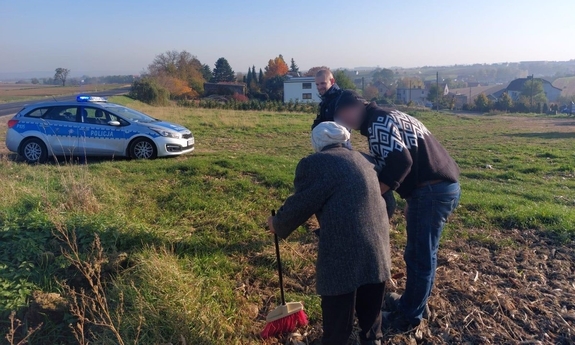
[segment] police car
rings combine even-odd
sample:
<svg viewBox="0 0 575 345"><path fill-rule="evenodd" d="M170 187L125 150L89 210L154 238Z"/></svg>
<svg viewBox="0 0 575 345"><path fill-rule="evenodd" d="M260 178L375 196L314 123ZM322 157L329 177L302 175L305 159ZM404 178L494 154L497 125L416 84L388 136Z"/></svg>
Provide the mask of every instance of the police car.
<svg viewBox="0 0 575 345"><path fill-rule="evenodd" d="M52 156L78 157L91 156L125 156L137 159L152 159L157 157L174 156L192 152L195 144L192 132L185 127L156 119L130 108L107 102L105 98L81 95L71 102L53 102L37 103L26 106L8 122L8 129L6 137L6 145L8 149L21 155L27 161L33 163L42 163Z"/></svg>

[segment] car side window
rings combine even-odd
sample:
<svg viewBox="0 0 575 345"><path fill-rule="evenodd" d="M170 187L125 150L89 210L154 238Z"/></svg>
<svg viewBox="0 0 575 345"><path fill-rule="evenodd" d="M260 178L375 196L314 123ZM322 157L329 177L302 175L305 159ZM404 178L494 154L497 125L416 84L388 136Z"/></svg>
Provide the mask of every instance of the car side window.
<svg viewBox="0 0 575 345"><path fill-rule="evenodd" d="M44 119L50 120L54 120L70 122L78 122L78 107L75 106L71 107L61 106L59 107L53 107L44 115Z"/></svg>
<svg viewBox="0 0 575 345"><path fill-rule="evenodd" d="M44 107L42 108L37 108L31 111L24 116L26 117L37 118L41 118L51 109L48 107Z"/></svg>
<svg viewBox="0 0 575 345"><path fill-rule="evenodd" d="M102 109L89 107L84 107L82 112L83 114L83 122L90 124L109 125L109 121L117 121L124 125L125 125L125 121L110 113Z"/></svg>

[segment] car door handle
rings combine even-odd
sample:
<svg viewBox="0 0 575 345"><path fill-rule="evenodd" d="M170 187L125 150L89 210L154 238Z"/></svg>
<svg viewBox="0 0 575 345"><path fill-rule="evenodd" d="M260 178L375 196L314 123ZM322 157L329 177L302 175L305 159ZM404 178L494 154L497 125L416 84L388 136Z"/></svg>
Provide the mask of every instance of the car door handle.
<svg viewBox="0 0 575 345"><path fill-rule="evenodd" d="M79 129L82 131L88 131L88 128L86 127L80 127Z"/></svg>

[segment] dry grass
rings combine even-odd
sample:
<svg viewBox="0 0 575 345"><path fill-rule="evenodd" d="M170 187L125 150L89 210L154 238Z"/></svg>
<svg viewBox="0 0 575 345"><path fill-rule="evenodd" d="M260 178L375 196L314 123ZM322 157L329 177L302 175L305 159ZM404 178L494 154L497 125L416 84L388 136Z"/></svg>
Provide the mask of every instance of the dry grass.
<svg viewBox="0 0 575 345"><path fill-rule="evenodd" d="M119 333L123 339L140 339L141 344L284 344L286 339L262 341L257 335L264 325L266 313L278 304L278 282L275 270L273 243L264 230L265 217L292 191L293 170L299 159L310 152L309 138L310 115L175 108L154 108L122 98L118 100L157 117L184 124L194 130L198 150L191 156L151 161L101 160L84 166L51 164L32 166L2 158L0 182L3 197L0 202L7 228L13 228L14 237L24 232L26 243L44 228L45 205L53 205L51 214L70 222L89 244L94 231L107 239L108 261L127 253L126 262L102 273L112 312L123 312ZM462 165L463 203L449 222L440 251L437 285L430 300L432 319L417 332L387 335L386 344L446 344L573 343L575 259L572 239L562 243L549 236L557 228L572 230L573 178L571 170L575 160L572 150L573 120L553 118L452 116L422 113L422 119ZM309 327L299 330L307 343L316 345L321 334L321 311L314 287L316 238L301 228L282 246L288 299L304 301L311 323ZM405 281L402 254L405 224L401 212L394 218L393 245L393 288L400 292ZM119 343L111 332L99 332L92 338L97 344ZM34 343L48 343L52 336L44 325ZM365 150L365 139L354 133L354 148ZM522 230L508 220L520 215L526 220ZM35 203L17 206L26 197ZM49 292L51 285L34 282ZM530 222L538 217L549 223ZM124 310L116 308L122 299ZM318 226L310 221L308 229ZM25 218L30 212L37 218Z"/></svg>
<svg viewBox="0 0 575 345"><path fill-rule="evenodd" d="M84 93L104 91L124 86L120 84L85 85L79 86L68 86L64 87L60 86L45 85L19 84L0 84L0 103L21 101L68 95L71 95L79 93Z"/></svg>

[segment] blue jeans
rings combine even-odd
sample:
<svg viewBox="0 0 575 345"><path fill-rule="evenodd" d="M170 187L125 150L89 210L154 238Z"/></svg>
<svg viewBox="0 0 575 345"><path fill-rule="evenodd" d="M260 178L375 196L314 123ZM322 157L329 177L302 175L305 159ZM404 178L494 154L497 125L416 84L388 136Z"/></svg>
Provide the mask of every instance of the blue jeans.
<svg viewBox="0 0 575 345"><path fill-rule="evenodd" d="M430 184L417 188L407 200L408 209L406 217L407 237L407 242L404 254L404 258L407 268L407 279L405 291L400 300L399 307L405 318L414 326L419 324L433 286L437 264L437 255L441 234L448 217L458 205L460 198L461 192L459 183L441 182L436 184Z"/></svg>

